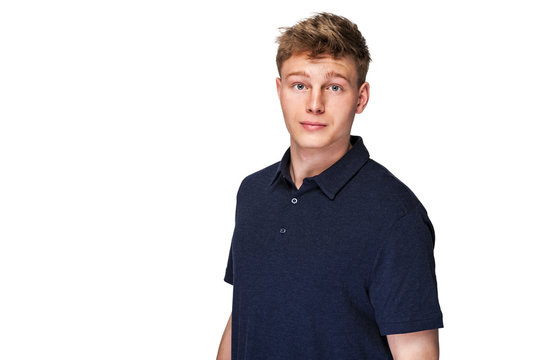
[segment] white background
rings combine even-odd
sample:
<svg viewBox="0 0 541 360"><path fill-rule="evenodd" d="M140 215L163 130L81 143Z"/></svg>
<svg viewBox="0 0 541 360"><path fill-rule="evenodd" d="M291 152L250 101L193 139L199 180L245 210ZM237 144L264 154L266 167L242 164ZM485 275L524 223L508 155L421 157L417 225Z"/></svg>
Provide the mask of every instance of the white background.
<svg viewBox="0 0 541 360"><path fill-rule="evenodd" d="M0 10L0 359L213 359L231 307L232 288L223 279L233 226L236 191L243 177L280 159L289 142L274 90L277 27L288 26L320 10L345 15L360 26L374 58L368 76L372 92L367 110L355 119L353 134L362 135L372 157L387 167L414 190L424 204L436 228L437 271L445 328L440 331L442 359L532 359L538 356L541 293L539 283L540 200L539 138L541 66L539 14L532 1L276 1L268 2L200 1L184 5L179 1L2 1Z"/></svg>

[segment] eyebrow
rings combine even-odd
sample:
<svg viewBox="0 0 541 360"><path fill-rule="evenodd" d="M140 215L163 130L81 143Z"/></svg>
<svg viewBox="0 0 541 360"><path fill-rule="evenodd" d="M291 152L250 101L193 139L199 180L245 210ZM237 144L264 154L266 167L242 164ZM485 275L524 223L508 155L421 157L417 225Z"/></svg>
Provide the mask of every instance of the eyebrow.
<svg viewBox="0 0 541 360"><path fill-rule="evenodd" d="M289 73L285 78L287 79L292 76L302 76L310 78L310 76L304 71L297 71L295 72Z"/></svg>
<svg viewBox="0 0 541 360"><path fill-rule="evenodd" d="M338 77L343 79L349 82L349 79L344 75L337 72L331 71L332 72L328 72L325 77L327 79L335 77Z"/></svg>
<svg viewBox="0 0 541 360"><path fill-rule="evenodd" d="M341 78L349 82L349 79L345 76L344 75L334 71L329 71L325 76L326 79L329 79L335 77ZM305 77L310 78L309 74L304 71L298 71L290 73L284 78L287 79L292 76L301 76Z"/></svg>

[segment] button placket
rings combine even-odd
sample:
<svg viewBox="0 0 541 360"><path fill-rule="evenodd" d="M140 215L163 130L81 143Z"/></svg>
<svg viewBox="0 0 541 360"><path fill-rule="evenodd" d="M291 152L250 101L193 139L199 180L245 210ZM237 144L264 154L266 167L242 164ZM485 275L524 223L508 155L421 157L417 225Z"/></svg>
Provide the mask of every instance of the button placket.
<svg viewBox="0 0 541 360"><path fill-rule="evenodd" d="M281 227L279 231L280 235L285 236L287 229L285 227ZM292 197L290 201L293 205L296 205L298 202L298 198L296 197Z"/></svg>

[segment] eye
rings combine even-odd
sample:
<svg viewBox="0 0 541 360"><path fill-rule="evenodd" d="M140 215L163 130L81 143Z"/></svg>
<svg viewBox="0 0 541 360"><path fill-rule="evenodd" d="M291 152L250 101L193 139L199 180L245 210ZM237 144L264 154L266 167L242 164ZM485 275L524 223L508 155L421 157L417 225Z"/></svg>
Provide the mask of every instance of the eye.
<svg viewBox="0 0 541 360"><path fill-rule="evenodd" d="M341 86L337 85L331 85L329 88L331 91L336 92L340 91L342 90Z"/></svg>
<svg viewBox="0 0 541 360"><path fill-rule="evenodd" d="M305 88L306 88L304 84L298 83L296 84L294 84L294 88L297 90L305 90Z"/></svg>

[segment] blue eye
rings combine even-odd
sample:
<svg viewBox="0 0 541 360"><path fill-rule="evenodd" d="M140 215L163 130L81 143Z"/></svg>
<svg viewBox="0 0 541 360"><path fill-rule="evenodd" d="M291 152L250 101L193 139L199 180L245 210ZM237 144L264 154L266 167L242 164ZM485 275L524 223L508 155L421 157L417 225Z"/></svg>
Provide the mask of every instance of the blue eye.
<svg viewBox="0 0 541 360"><path fill-rule="evenodd" d="M295 84L294 87L296 90L303 90L305 89L305 85L303 84Z"/></svg>
<svg viewBox="0 0 541 360"><path fill-rule="evenodd" d="M328 88L332 91L335 92L342 90L342 88L340 86L336 85L332 85Z"/></svg>

